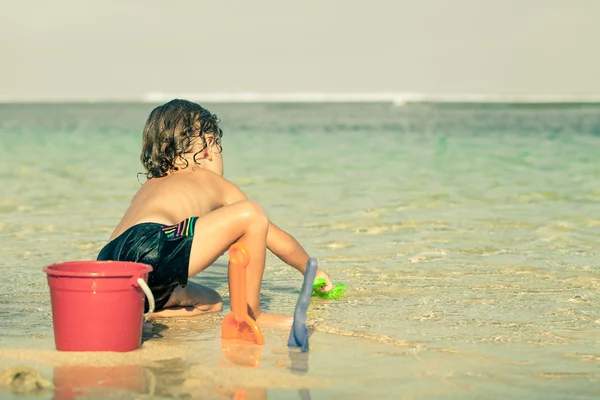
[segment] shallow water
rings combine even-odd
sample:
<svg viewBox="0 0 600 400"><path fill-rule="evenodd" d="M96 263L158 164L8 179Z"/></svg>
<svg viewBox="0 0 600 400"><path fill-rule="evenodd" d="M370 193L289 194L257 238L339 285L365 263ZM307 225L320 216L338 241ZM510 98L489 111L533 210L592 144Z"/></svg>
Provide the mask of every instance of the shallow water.
<svg viewBox="0 0 600 400"><path fill-rule="evenodd" d="M350 286L343 301L313 300L310 319L315 326L305 378L327 383L309 389L311 398L495 398L508 395L521 398L596 398L600 393L600 330L598 246L597 236L600 231L600 191L597 178L600 172L600 106L552 106L538 107L357 104L304 105L218 104L208 106L223 119L225 175L265 207L273 222L292 232L333 278ZM54 262L95 258L138 186L140 132L151 104L81 104L77 105L0 105L0 250L0 348L52 349L52 327L48 291L42 267ZM195 323L172 322L164 333L149 340L175 345L184 339L200 356L171 361L158 369L170 371L173 380L158 385L163 392L124 390L130 398L161 398L188 378L184 372L194 368L220 368L219 317ZM262 387L267 398L307 398L297 387L277 388L271 374L283 374L292 381L285 334L268 333L259 374L252 377L252 387ZM276 312L292 313L302 277L274 257L269 257L265 281L264 308ZM227 299L224 260L220 260L195 280L215 288ZM188 383L190 394L219 395L212 380Z"/></svg>

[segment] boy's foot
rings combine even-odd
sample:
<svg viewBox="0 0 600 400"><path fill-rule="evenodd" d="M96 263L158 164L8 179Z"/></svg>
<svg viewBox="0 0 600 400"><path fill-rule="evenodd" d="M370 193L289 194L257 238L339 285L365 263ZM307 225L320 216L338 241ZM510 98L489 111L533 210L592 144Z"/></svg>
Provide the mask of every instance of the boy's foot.
<svg viewBox="0 0 600 400"><path fill-rule="evenodd" d="M256 320L257 323L260 328L275 329L290 329L292 325L293 321L293 316L287 315L267 313L261 313Z"/></svg>

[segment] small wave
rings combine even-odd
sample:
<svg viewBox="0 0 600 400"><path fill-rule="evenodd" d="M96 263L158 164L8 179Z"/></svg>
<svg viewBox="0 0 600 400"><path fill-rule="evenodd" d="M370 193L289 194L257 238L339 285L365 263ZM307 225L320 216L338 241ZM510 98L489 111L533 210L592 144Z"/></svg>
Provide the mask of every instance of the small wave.
<svg viewBox="0 0 600 400"><path fill-rule="evenodd" d="M408 347L414 349L424 349L425 345L421 342L409 340L398 339L387 335L377 334L356 330L351 330L324 324L322 325L317 325L314 327L316 331L343 336L353 337L362 339L369 340L391 345L397 347Z"/></svg>
<svg viewBox="0 0 600 400"><path fill-rule="evenodd" d="M508 95L487 93L457 93L451 94L391 92L306 92L266 93L258 91L254 92L215 92L211 93L193 92L149 92L141 95L104 97L100 96L83 96L41 95L25 97L12 97L0 94L0 103L59 103L63 102L82 103L121 103L125 102L160 103L168 101L174 98L184 98L192 101L212 103L389 103L399 107L409 104L417 103L480 104L580 104L584 103L593 104L600 103L600 94L522 94Z"/></svg>
<svg viewBox="0 0 600 400"><path fill-rule="evenodd" d="M214 93L180 93L152 92L144 95L141 101L154 103L167 101L173 98L184 98L194 101L214 102L275 103L343 103L360 102L391 103L397 106L401 106L412 103L527 103L532 104L549 103L600 103L600 94L579 95L559 94L549 95L529 94L511 95L458 93L454 94L435 94L391 92L344 92L340 93L314 92L300 92L278 93L245 92L235 93L220 92Z"/></svg>

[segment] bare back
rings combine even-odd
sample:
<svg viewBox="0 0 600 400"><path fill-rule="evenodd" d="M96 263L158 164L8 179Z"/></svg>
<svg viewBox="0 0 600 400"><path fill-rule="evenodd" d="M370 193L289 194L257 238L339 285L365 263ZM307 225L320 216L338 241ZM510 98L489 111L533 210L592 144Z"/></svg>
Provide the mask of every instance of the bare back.
<svg viewBox="0 0 600 400"><path fill-rule="evenodd" d="M112 234L110 240L114 239L130 227L143 222L153 222L168 225L177 223L189 217L196 216L200 217L225 205L227 195L237 188L231 183L222 177L210 171L199 168L190 168L173 173L161 178L155 178L147 180L134 196L128 209Z"/></svg>

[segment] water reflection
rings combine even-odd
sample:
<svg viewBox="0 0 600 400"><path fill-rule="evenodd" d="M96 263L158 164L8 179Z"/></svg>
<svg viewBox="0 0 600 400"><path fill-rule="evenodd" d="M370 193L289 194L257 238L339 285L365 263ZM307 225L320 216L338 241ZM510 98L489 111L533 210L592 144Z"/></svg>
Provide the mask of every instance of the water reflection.
<svg viewBox="0 0 600 400"><path fill-rule="evenodd" d="M214 362L198 364L192 355L187 359L177 358L152 362L145 365L123 365L119 366L97 365L62 365L54 367L54 399L61 400L116 397L125 399L144 398L200 397L213 399L250 399L263 400L268 398L268 391L273 388L297 390L299 400L307 400L312 397L308 388L292 389L288 383L282 386L280 381L273 379L272 373L282 373L281 368L272 369L273 365L278 366L289 363L289 369L295 374L305 374L308 370L308 354L290 348L287 354L279 349L274 349L278 354L275 358L271 355L263 360L263 352L267 351L265 347L241 341L222 341L220 351L216 350L212 355ZM239 370L240 366L246 372Z"/></svg>
<svg viewBox="0 0 600 400"><path fill-rule="evenodd" d="M113 395L120 392L127 394L153 394L153 376L151 371L147 368L138 365L116 366L83 366L79 365L73 366L64 365L54 367L53 382L55 387L53 399L60 400L66 400L78 398L82 396L100 396L109 394Z"/></svg>
<svg viewBox="0 0 600 400"><path fill-rule="evenodd" d="M226 368L236 366L254 368L259 368L262 355L263 347L249 342L238 340L222 340L221 345L221 353L224 358L218 361L218 365ZM224 398L237 400L246 399L253 399L260 400L267 399L267 388L232 387L230 388L218 388L217 390Z"/></svg>
<svg viewBox="0 0 600 400"><path fill-rule="evenodd" d="M290 370L295 373L300 374L304 374L308 372L309 366L309 352L301 352L299 348L298 349L294 348L289 348L288 353L289 358L290 362Z"/></svg>
<svg viewBox="0 0 600 400"><path fill-rule="evenodd" d="M288 354L290 361L290 369L293 373L300 374L305 374L308 372L309 364L309 352L302 352L300 348L288 348ZM300 400L310 400L311 398L310 390L307 388L300 388L298 391Z"/></svg>
<svg viewBox="0 0 600 400"><path fill-rule="evenodd" d="M226 363L221 362L221 366L236 366L254 368L260 368L260 363L263 351L263 347L252 343L236 340L223 340L221 344L221 353ZM237 399L267 399L267 388L256 388L238 387L231 390L220 391L226 398ZM291 371L298 374L305 374L308 370L308 352L301 352L300 349L293 348L289 348L288 353ZM310 400L311 397L309 388L300 388L298 392L300 400Z"/></svg>
<svg viewBox="0 0 600 400"><path fill-rule="evenodd" d="M234 365L236 366L257 368L260 367L260 361L262 356L263 346L257 345L249 342L238 340L222 340L221 345L221 353L224 359L219 361L218 364L225 367Z"/></svg>

